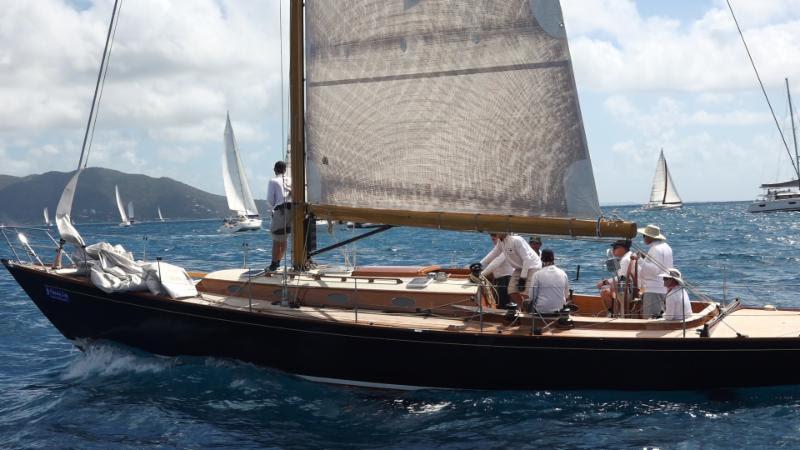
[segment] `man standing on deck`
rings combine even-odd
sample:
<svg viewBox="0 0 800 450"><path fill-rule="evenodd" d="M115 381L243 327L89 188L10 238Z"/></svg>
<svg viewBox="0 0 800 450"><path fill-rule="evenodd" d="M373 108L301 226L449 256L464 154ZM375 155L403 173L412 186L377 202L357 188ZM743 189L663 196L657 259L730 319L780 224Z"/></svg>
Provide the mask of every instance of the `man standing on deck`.
<svg viewBox="0 0 800 450"><path fill-rule="evenodd" d="M481 261L481 264L484 268L497 258L504 257L514 270L509 283L509 287L508 291L510 295L517 293L521 295L523 299L527 297L531 287L532 274L543 266L539 257L533 250L523 237L517 235L505 233L497 233L498 242L495 246ZM524 287L519 285L524 283Z"/></svg>
<svg viewBox="0 0 800 450"><path fill-rule="evenodd" d="M277 270L285 254L288 244L288 236L291 232L291 224L292 220L291 207L291 182L290 175L286 173L287 164L284 161L277 161L274 166L275 177L268 182L267 203L272 214L272 218L270 230L273 243L272 248L272 259L267 271L272 271Z"/></svg>
<svg viewBox="0 0 800 450"><path fill-rule="evenodd" d="M673 267L673 255L671 247L666 242L666 237L662 234L658 226L651 224L643 228L639 228L638 232L642 234L644 243L650 247L647 254L631 255L631 261L638 261L638 276L644 291L642 298L642 318L649 318L661 315L664 310L667 290L660 275L667 269Z"/></svg>
<svg viewBox="0 0 800 450"><path fill-rule="evenodd" d="M541 257L541 253L542 241L541 237L537 235L532 235L529 240L529 244L534 251L537 255L537 256Z"/></svg>
<svg viewBox="0 0 800 450"><path fill-rule="evenodd" d="M691 318L692 312L691 304L689 296L686 290L683 286L683 282L680 271L674 268L670 268L669 270L661 274L662 279L667 292L665 301L666 305L664 317L665 320L685 320Z"/></svg>

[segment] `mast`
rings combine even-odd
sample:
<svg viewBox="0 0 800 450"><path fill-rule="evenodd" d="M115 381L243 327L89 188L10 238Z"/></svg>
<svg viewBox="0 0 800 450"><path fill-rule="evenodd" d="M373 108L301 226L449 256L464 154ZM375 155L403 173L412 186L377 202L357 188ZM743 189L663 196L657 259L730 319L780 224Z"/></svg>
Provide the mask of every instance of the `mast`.
<svg viewBox="0 0 800 450"><path fill-rule="evenodd" d="M293 267L300 269L305 266L307 253L306 249L304 220L307 208L305 193L305 163L304 114L305 110L304 85L303 0L291 0L290 13L290 107L291 165L293 218L292 229L293 257Z"/></svg>
<svg viewBox="0 0 800 450"><path fill-rule="evenodd" d="M785 78L791 121L792 127L794 148L795 152L795 160L796 164L793 163L796 173L798 180L798 187L800 187L800 156L798 156L798 148L795 125L793 113L793 109L790 91L789 87L788 78Z"/></svg>

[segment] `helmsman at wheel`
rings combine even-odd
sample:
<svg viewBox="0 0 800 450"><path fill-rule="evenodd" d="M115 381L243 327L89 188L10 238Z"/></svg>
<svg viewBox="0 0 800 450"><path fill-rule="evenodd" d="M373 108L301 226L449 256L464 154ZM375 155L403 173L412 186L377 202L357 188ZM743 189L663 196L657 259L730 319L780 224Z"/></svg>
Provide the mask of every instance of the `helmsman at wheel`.
<svg viewBox="0 0 800 450"><path fill-rule="evenodd" d="M497 243L494 247L481 261L481 265L485 267L502 255L514 270L509 283L508 289L509 295L518 294L523 298L527 298L531 288L532 275L543 266L539 257L524 238L517 235L506 233L497 233ZM524 287L519 285L524 283Z"/></svg>

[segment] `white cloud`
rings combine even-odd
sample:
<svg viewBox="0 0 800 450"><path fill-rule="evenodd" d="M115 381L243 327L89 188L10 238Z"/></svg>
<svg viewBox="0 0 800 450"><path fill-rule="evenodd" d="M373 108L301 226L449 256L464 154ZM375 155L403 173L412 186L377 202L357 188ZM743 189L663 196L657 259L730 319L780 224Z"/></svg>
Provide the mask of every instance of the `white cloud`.
<svg viewBox="0 0 800 450"><path fill-rule="evenodd" d="M665 91L716 92L743 89L758 89L753 72L727 7L721 2L702 17L685 23L672 19L656 17L642 17L632 0L567 0L563 5L577 79L580 86L603 92ZM800 74L800 59L795 57L800 51L800 1L765 2L765 9L761 10L761 2L736 2L737 16L754 17L742 23L747 41L762 77L769 86L779 86L785 76L796 79Z"/></svg>

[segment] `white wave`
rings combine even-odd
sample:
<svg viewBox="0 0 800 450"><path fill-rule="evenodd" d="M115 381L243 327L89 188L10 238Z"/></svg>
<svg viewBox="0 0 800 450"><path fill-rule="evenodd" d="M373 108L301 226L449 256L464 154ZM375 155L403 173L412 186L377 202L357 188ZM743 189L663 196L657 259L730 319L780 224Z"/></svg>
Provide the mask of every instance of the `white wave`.
<svg viewBox="0 0 800 450"><path fill-rule="evenodd" d="M109 344L97 343L86 344L79 343L84 350L80 356L71 362L61 376L62 380L81 380L98 376L103 377L114 376L126 373L158 373L171 368L174 364L174 359L170 358L159 359L154 357L148 357L135 354L130 350Z"/></svg>

